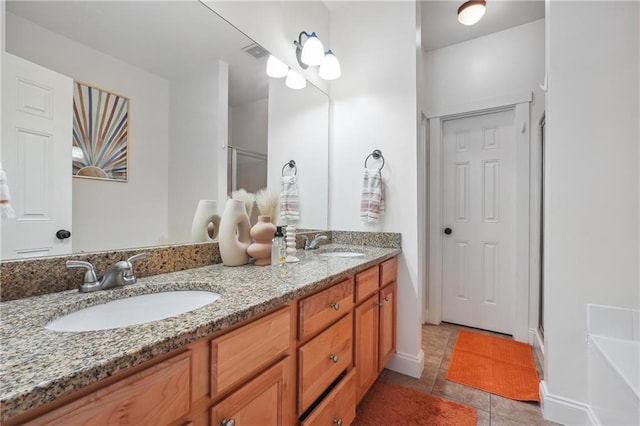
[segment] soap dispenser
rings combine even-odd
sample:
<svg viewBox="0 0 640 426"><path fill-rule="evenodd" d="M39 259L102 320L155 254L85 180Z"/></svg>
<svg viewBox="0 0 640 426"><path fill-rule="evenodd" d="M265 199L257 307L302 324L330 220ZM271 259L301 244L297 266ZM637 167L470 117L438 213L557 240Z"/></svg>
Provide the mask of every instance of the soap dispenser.
<svg viewBox="0 0 640 426"><path fill-rule="evenodd" d="M271 264L274 265L280 266L284 265L286 257L286 246L284 240L284 236L282 230L282 226L277 226L276 231L274 237L272 241Z"/></svg>

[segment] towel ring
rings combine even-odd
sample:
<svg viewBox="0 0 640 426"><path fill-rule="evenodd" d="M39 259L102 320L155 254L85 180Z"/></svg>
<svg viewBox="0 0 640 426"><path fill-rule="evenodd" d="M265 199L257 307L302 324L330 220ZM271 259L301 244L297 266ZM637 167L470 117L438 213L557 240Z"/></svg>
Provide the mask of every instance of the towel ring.
<svg viewBox="0 0 640 426"><path fill-rule="evenodd" d="M382 160L382 164L378 169L378 170L382 170L385 164L385 160L380 150L376 149L373 152L366 157L364 164L365 170L367 167L367 161L372 157L376 160Z"/></svg>
<svg viewBox="0 0 640 426"><path fill-rule="evenodd" d="M285 176L285 170L287 167L295 169L294 170L294 176L297 175L297 169L296 164L294 160L290 160L289 162L286 162L282 168L282 173L281 171L282 176Z"/></svg>

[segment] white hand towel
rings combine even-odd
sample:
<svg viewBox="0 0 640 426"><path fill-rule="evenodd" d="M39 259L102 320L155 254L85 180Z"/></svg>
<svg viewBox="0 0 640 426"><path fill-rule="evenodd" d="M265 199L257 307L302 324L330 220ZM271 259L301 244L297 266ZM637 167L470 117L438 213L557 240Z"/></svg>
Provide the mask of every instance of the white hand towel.
<svg viewBox="0 0 640 426"><path fill-rule="evenodd" d="M360 217L361 221L372 223L378 222L380 216L385 213L385 207L384 184L382 180L381 171L378 169L365 169L363 183L360 213Z"/></svg>
<svg viewBox="0 0 640 426"><path fill-rule="evenodd" d="M7 180L6 174L3 170L0 162L0 218L15 218L15 212L10 203L10 195Z"/></svg>
<svg viewBox="0 0 640 426"><path fill-rule="evenodd" d="M283 176L281 181L280 204L280 218L292 221L299 220L299 201L296 175L291 176Z"/></svg>

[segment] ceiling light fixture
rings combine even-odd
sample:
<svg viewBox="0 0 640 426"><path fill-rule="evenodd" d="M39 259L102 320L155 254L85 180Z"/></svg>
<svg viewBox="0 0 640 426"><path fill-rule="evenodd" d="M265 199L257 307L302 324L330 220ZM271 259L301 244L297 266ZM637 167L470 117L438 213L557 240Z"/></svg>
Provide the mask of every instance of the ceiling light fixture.
<svg viewBox="0 0 640 426"><path fill-rule="evenodd" d="M458 21L462 24L467 26L472 25L476 23L482 18L485 13L486 9L486 0L470 0L461 5L458 9Z"/></svg>

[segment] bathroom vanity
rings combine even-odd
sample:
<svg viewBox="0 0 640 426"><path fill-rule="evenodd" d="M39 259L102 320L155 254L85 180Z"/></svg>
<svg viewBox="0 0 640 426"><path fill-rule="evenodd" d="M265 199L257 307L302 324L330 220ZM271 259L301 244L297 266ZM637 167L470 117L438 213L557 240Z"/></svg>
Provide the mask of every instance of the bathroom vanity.
<svg viewBox="0 0 640 426"><path fill-rule="evenodd" d="M2 339L3 343L2 424L76 424L80 423L115 424L231 425L254 424L350 424L355 417L355 407L395 351L395 337L397 256L401 249L331 244L323 250L362 252L361 257L325 257L316 252L304 252L300 263L279 268L247 266L232 268L216 265L142 278L132 286L90 294L68 291L3 303ZM69 333L46 330L43 326L49 321L72 311L111 299L171 289L201 289L219 292L222 298L202 308L163 320L118 329Z"/></svg>

